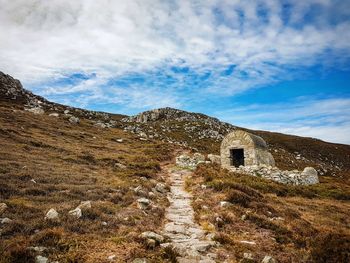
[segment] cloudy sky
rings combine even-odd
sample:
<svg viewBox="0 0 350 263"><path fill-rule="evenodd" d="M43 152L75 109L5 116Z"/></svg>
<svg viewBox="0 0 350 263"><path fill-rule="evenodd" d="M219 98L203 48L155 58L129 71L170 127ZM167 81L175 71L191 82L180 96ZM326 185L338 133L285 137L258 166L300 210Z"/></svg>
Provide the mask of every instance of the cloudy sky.
<svg viewBox="0 0 350 263"><path fill-rule="evenodd" d="M128 114L132 114L149 109L168 106L207 114L239 126L287 133L319 138L328 141L350 144L350 1L346 0L240 0L203 0L199 1L183 0L98 0L0 0L0 70L21 80L25 87L53 101L89 109Z"/></svg>

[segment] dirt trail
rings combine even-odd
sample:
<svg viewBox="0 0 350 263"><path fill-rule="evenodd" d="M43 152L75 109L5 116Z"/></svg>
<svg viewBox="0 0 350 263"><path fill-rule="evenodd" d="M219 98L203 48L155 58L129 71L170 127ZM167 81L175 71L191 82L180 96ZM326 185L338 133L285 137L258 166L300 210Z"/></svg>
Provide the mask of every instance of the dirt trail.
<svg viewBox="0 0 350 263"><path fill-rule="evenodd" d="M171 239L171 243L164 244L164 246L172 245L180 255L178 258L179 263L193 263L197 262L206 263L215 262L215 253L210 253L210 248L216 244L206 237L206 233L199 225L194 222L194 211L191 205L192 196L184 188L186 176L190 176L191 172L187 170L169 170L169 174L171 183L171 190L168 197L170 204L166 212L166 216L167 222L162 233Z"/></svg>

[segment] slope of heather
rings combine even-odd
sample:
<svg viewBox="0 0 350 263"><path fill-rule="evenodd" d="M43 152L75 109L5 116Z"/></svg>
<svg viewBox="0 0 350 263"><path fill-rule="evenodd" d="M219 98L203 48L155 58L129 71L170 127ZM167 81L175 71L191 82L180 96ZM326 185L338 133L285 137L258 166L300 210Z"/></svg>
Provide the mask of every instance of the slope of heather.
<svg viewBox="0 0 350 263"><path fill-rule="evenodd" d="M0 107L0 203L4 203L8 206L4 211L0 211L0 218L10 218L12 222L0 224L0 262L33 262L38 254L49 257L50 262L109 262L107 257L116 255L119 262L131 261L139 257L146 257L155 261L163 261L163 253L161 249L148 250L139 236L144 231L157 231L162 225L164 210L168 203L165 195L160 193L149 194L158 182L165 182L159 165L171 159L172 150L171 146L155 141L144 141L118 128L104 129L95 124L102 117L113 118L117 115L103 115L49 103L37 96L30 95L30 102L36 99L43 101L39 104L46 110L45 114L35 114L23 109L29 107L25 90L11 90L12 94L18 91L19 96L7 98L1 94ZM81 201L91 201L91 209L82 210L82 217L78 219L68 215L69 211L77 207ZM142 197L149 198L153 204L149 210L144 211L138 208L136 200ZM53 207L59 214L59 220L44 220L45 215ZM64 109L80 116L80 123L70 123L68 114L63 114ZM44 251L39 252L29 247L45 247ZM52 111L60 113L58 117L47 115Z"/></svg>

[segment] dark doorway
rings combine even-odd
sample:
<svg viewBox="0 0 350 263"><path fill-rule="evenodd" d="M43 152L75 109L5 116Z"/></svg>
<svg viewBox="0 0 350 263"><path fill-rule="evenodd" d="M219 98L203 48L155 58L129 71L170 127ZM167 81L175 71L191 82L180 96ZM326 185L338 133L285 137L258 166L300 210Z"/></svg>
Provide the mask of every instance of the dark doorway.
<svg viewBox="0 0 350 263"><path fill-rule="evenodd" d="M245 166L244 165L244 149L230 149L230 152L231 166L239 167L241 165Z"/></svg>

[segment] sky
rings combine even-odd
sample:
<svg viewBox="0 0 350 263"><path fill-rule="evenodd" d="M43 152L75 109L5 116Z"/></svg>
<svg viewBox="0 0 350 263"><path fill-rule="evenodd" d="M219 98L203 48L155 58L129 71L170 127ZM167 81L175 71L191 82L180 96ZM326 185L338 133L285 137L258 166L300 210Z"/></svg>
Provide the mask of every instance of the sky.
<svg viewBox="0 0 350 263"><path fill-rule="evenodd" d="M26 88L55 102L88 109L132 115L145 110L163 107L172 107L206 114L241 127L279 132L317 138L332 142L350 144L350 0L251 0L203 0L199 1L185 0L73 0L0 0L0 70L19 79Z"/></svg>

